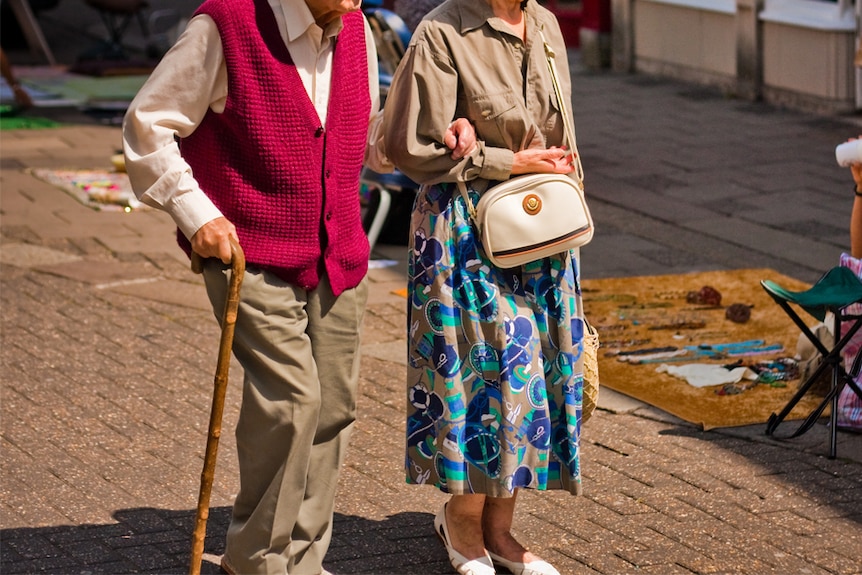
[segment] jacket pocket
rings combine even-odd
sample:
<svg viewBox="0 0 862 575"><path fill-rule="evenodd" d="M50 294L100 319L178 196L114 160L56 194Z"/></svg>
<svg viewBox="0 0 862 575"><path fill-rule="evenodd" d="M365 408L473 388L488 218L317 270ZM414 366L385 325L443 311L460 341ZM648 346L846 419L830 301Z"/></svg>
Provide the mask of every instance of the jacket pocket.
<svg viewBox="0 0 862 575"><path fill-rule="evenodd" d="M516 98L513 91L509 90L504 92L492 94L479 94L472 97L469 101L469 117L474 123L477 133L477 137L492 146L501 147L510 147L519 125L523 131L523 119L518 109Z"/></svg>

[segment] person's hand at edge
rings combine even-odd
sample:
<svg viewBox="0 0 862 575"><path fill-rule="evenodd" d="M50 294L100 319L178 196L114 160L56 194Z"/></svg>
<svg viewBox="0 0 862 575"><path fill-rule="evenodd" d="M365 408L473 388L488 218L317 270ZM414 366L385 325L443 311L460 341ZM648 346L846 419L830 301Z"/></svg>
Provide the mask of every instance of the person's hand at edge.
<svg viewBox="0 0 862 575"><path fill-rule="evenodd" d="M851 212L850 223L850 252L851 256L858 259L862 259L862 163L854 163L850 165L850 171L855 183L854 191L855 195ZM847 141L853 141L860 138L851 138Z"/></svg>
<svg viewBox="0 0 862 575"><path fill-rule="evenodd" d="M850 165L851 174L853 178L856 185L856 192L862 193L862 163L854 163ZM848 142L857 140L859 138L849 138Z"/></svg>
<svg viewBox="0 0 862 575"><path fill-rule="evenodd" d="M14 98L19 107L23 109L31 107L33 103L31 96L20 84L15 76L5 51L0 48L0 73L6 81L13 93Z"/></svg>
<svg viewBox="0 0 862 575"><path fill-rule="evenodd" d="M203 258L218 257L224 264L229 264L232 259L232 253L230 241L231 237L238 241L235 226L224 217L220 217L206 223L192 236L191 241L192 250Z"/></svg>
<svg viewBox="0 0 862 575"><path fill-rule="evenodd" d="M33 106L33 101L29 93L20 85L20 84L16 83L11 86L11 88L14 94L15 101L21 109L25 109L29 108Z"/></svg>
<svg viewBox="0 0 862 575"><path fill-rule="evenodd" d="M475 128L470 121L465 118L458 118L449 125L444 135L444 142L447 147L452 150L450 157L454 160L459 160L470 154L477 145Z"/></svg>
<svg viewBox="0 0 862 575"><path fill-rule="evenodd" d="M862 163L855 163L850 165L851 173L855 182L856 186L856 191L862 193Z"/></svg>

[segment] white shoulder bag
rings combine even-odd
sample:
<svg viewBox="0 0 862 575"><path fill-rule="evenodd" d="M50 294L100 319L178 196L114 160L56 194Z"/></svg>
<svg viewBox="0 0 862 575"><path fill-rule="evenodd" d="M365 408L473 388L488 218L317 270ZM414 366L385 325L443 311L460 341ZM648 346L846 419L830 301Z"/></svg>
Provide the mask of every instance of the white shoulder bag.
<svg viewBox="0 0 862 575"><path fill-rule="evenodd" d="M554 89L563 119L566 139L575 158L575 176L560 174L530 174L512 178L488 189L483 193L475 207L470 200L465 183L459 181L458 186L472 219L477 227L481 242L488 258L498 267L511 268L585 245L593 237L593 222L584 196L583 183L583 170L565 100L560 86L554 61L555 54L542 33L542 38Z"/></svg>

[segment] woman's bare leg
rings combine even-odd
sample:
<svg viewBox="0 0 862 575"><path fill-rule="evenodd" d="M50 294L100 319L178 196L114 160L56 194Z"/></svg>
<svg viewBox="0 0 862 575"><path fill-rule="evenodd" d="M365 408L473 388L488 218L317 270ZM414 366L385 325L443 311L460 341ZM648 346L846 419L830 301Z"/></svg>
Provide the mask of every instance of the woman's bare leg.
<svg viewBox="0 0 862 575"><path fill-rule="evenodd" d="M449 529L448 534L450 543L454 549L468 559L480 558L485 556L485 550L483 534L483 513L486 497L480 494L473 494L469 495L453 495L446 505L446 522Z"/></svg>
<svg viewBox="0 0 862 575"><path fill-rule="evenodd" d="M526 549L511 534L511 530L516 502L517 490L512 497L505 498L485 497L482 519L482 531L484 538L484 543L487 550L512 562L527 563L540 559Z"/></svg>

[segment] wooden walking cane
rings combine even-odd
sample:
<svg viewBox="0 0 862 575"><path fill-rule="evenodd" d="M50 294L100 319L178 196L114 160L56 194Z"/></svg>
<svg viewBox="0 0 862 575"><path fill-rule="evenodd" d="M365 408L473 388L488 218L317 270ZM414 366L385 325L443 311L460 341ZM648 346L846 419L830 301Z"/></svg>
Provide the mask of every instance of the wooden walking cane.
<svg viewBox="0 0 862 575"><path fill-rule="evenodd" d="M213 481L227 386L233 339L239 301L239 293L245 270L245 259L242 249L236 241L231 239L232 258L231 263L232 270L228 294L226 299L222 321L220 343L215 377L209 428L199 494L195 526L193 534L191 557L189 571L190 575L199 575L200 573L209 508L209 504ZM191 264L192 270L196 273L203 273L201 257L193 252Z"/></svg>

